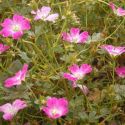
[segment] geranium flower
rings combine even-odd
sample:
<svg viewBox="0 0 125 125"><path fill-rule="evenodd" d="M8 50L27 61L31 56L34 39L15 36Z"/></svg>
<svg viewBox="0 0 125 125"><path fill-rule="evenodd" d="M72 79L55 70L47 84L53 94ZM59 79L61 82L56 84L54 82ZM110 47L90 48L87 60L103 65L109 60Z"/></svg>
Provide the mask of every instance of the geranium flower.
<svg viewBox="0 0 125 125"><path fill-rule="evenodd" d="M9 120L9 121L13 119L13 118L17 113L18 111L25 108L26 106L27 108L26 102L19 99L16 99L12 104L8 103L4 104L5 105L0 106L0 112L1 112L5 113L3 115L3 119L8 120Z"/></svg>
<svg viewBox="0 0 125 125"><path fill-rule="evenodd" d="M125 9L124 9L120 7L116 8L114 4L111 2L109 4L110 7L117 16L125 16Z"/></svg>
<svg viewBox="0 0 125 125"><path fill-rule="evenodd" d="M64 98L59 98L59 99L54 97L50 97L52 98L47 99L47 103L46 106L42 107L42 110L46 113L44 114L48 115L49 118L56 119L66 115L68 112L68 101Z"/></svg>
<svg viewBox="0 0 125 125"><path fill-rule="evenodd" d="M92 71L92 67L91 66L87 64L82 64L79 68L79 66L75 64L71 66L70 65L69 70L71 73L65 73L64 72L63 77L73 82L72 85L74 88L77 87L78 87L82 90L84 94L87 94L88 92L88 88L86 86L77 84L77 81L83 79L85 75L91 72Z"/></svg>
<svg viewBox="0 0 125 125"><path fill-rule="evenodd" d="M28 30L31 28L30 25L30 23L27 19L20 15L16 14L14 14L12 19L8 18L7 17L1 25L3 28L0 32L0 34L4 37L9 37L10 36L14 39L20 39L18 38L22 37L23 33L23 31Z"/></svg>
<svg viewBox="0 0 125 125"><path fill-rule="evenodd" d="M2 43L0 43L0 54L1 54L10 48L10 46L5 45Z"/></svg>
<svg viewBox="0 0 125 125"><path fill-rule="evenodd" d="M101 48L105 50L112 56L116 56L120 55L125 52L125 47L116 47L112 45L102 45Z"/></svg>
<svg viewBox="0 0 125 125"><path fill-rule="evenodd" d="M81 32L80 34L80 29L78 28L71 28L70 31L70 33L63 32L62 35L63 40L71 43L85 43L87 40L89 36L87 31Z"/></svg>
<svg viewBox="0 0 125 125"><path fill-rule="evenodd" d="M122 78L125 78L125 67L117 67L116 70L115 70L117 75Z"/></svg>
<svg viewBox="0 0 125 125"><path fill-rule="evenodd" d="M46 21L55 22L55 21L58 17L59 16L58 13L51 14L51 12L50 14L51 8L47 6L43 6L40 10L39 8L35 13L35 11L31 11L31 13L35 15L34 21L35 20L40 20L40 19L44 21Z"/></svg>
<svg viewBox="0 0 125 125"><path fill-rule="evenodd" d="M9 78L6 80L5 79L4 86L8 88L12 87L16 85L20 85L22 81L25 81L25 77L27 72L28 66L27 64L24 64L23 68L16 73L15 76L13 76Z"/></svg>

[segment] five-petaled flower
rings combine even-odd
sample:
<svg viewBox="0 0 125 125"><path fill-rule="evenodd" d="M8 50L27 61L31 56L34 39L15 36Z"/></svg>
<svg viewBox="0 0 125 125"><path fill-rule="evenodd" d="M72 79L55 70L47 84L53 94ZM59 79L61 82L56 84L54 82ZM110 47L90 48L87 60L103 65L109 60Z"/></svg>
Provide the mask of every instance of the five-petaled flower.
<svg viewBox="0 0 125 125"><path fill-rule="evenodd" d="M116 8L114 4L111 2L109 4L110 7L117 16L125 16L125 9L124 9L120 7Z"/></svg>
<svg viewBox="0 0 125 125"><path fill-rule="evenodd" d="M56 20L57 18L58 20L58 15L59 17L58 13L51 14L51 12L50 14L51 8L47 6L43 6L42 8L37 10L38 11L31 11L31 13L35 15L34 20L40 20L40 19L44 21L46 21L55 22Z"/></svg>
<svg viewBox="0 0 125 125"><path fill-rule="evenodd" d="M68 101L64 98L58 98L52 97L47 99L47 103L46 106L43 106L42 109L44 111L46 115L48 115L49 118L56 119L66 115L68 112Z"/></svg>
<svg viewBox="0 0 125 125"><path fill-rule="evenodd" d="M2 43L0 43L0 54L1 54L10 48L10 46L5 45Z"/></svg>
<svg viewBox="0 0 125 125"><path fill-rule="evenodd" d="M13 119L13 118L17 113L18 111L25 108L26 106L27 108L27 105L25 101L18 99L16 99L12 104L8 103L4 104L5 105L0 106L0 112L1 112L5 113L3 115L3 119L8 120L9 120L9 121Z"/></svg>
<svg viewBox="0 0 125 125"><path fill-rule="evenodd" d="M116 70L115 70L117 75L122 78L125 78L125 67L117 67Z"/></svg>
<svg viewBox="0 0 125 125"><path fill-rule="evenodd" d="M116 47L112 45L102 45L101 48L105 50L112 56L118 56L125 52L125 47L116 46L118 47Z"/></svg>
<svg viewBox="0 0 125 125"><path fill-rule="evenodd" d="M92 71L92 67L91 66L87 64L82 64L79 68L79 66L75 64L71 66L70 65L69 70L71 73L65 73L64 72L63 77L73 82L72 85L74 87L78 87L82 90L84 94L87 94L88 92L88 88L85 86L84 85L82 86L78 84L77 85L77 81L83 79L85 75L91 72Z"/></svg>
<svg viewBox="0 0 125 125"><path fill-rule="evenodd" d="M71 28L70 31L70 33L63 32L62 35L63 40L71 43L85 43L87 40L89 36L87 31L81 32L80 34L80 29L78 28Z"/></svg>
<svg viewBox="0 0 125 125"><path fill-rule="evenodd" d="M22 37L23 33L23 31L28 30L32 27L30 27L30 22L28 21L29 20L20 15L16 14L14 14L12 19L8 18L7 17L1 25L3 28L0 32L0 34L4 37L9 37L10 36L14 39L20 39L18 38Z"/></svg>
<svg viewBox="0 0 125 125"><path fill-rule="evenodd" d="M20 85L23 80L24 82L26 74L28 69L28 65L26 64L24 64L23 68L16 73L15 76L13 76L9 78L6 80L5 79L4 86L8 88L12 87L16 85Z"/></svg>

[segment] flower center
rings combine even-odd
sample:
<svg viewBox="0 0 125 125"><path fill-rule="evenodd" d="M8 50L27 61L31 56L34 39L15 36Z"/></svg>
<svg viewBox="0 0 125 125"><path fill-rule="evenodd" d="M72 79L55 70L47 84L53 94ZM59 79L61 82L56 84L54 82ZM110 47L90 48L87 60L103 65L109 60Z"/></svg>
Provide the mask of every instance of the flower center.
<svg viewBox="0 0 125 125"><path fill-rule="evenodd" d="M52 115L56 115L58 112L58 110L57 109L53 109L52 111Z"/></svg>
<svg viewBox="0 0 125 125"><path fill-rule="evenodd" d="M114 48L113 50L112 48L112 52L115 53L119 53L119 50Z"/></svg>
<svg viewBox="0 0 125 125"><path fill-rule="evenodd" d="M79 79L82 79L84 75L82 74L84 73L78 72L74 74L75 77Z"/></svg>
<svg viewBox="0 0 125 125"><path fill-rule="evenodd" d="M73 41L74 43L78 43L79 36L75 36L74 38L73 36Z"/></svg>
<svg viewBox="0 0 125 125"><path fill-rule="evenodd" d="M12 27L13 31L16 32L20 30L20 25L18 24L14 24Z"/></svg>
<svg viewBox="0 0 125 125"><path fill-rule="evenodd" d="M17 111L16 109L12 107L12 108L9 109L9 113L13 115L14 115L18 112Z"/></svg>

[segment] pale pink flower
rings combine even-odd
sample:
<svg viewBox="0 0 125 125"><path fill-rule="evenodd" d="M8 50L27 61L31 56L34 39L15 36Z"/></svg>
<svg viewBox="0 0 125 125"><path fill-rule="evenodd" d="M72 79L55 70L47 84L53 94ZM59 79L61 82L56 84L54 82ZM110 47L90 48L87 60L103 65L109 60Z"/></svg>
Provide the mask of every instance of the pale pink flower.
<svg viewBox="0 0 125 125"><path fill-rule="evenodd" d="M70 31L70 33L63 32L62 35L63 40L71 43L85 43L89 37L88 32L86 31L80 33L80 29L78 28L71 28Z"/></svg>
<svg viewBox="0 0 125 125"><path fill-rule="evenodd" d="M4 37L10 37L10 36L14 39L20 39L18 38L22 37L23 33L23 31L28 30L32 27L30 27L30 22L28 21L29 20L20 15L16 14L14 14L12 19L8 18L7 17L1 25L3 28L0 32L0 34Z"/></svg>
<svg viewBox="0 0 125 125"><path fill-rule="evenodd" d="M65 73L64 72L63 77L73 82L72 85L74 88L77 87L78 87L82 90L84 94L87 94L88 92L88 88L86 86L77 84L77 81L83 79L85 75L91 72L92 71L92 67L91 66L87 64L82 64L79 68L79 66L75 64L71 66L70 65L69 70L71 73Z"/></svg>
<svg viewBox="0 0 125 125"><path fill-rule="evenodd" d="M55 22L56 20L57 18L58 20L58 15L59 17L58 13L51 14L51 12L50 14L51 8L47 6L43 6L42 8L37 10L38 11L31 11L31 13L35 15L34 20L40 20L40 19L44 21L46 21Z"/></svg>
<svg viewBox="0 0 125 125"><path fill-rule="evenodd" d="M120 46L116 47L112 45L102 45L101 48L108 52L111 56L116 56L120 55L125 52L125 47L118 47Z"/></svg>
<svg viewBox="0 0 125 125"><path fill-rule="evenodd" d="M16 99L12 104L8 103L4 104L5 105L0 106L0 112L1 112L5 113L3 115L3 119L8 120L9 120L9 121L13 119L13 118L17 113L18 111L25 108L26 106L27 108L27 106L26 102L19 99Z"/></svg>
<svg viewBox="0 0 125 125"><path fill-rule="evenodd" d="M42 109L49 118L56 119L66 115L68 112L68 101L64 98L58 98L52 97L47 99L47 103L46 106L42 107Z"/></svg>
<svg viewBox="0 0 125 125"><path fill-rule="evenodd" d="M125 78L125 67L117 67L116 70L115 70L117 75L122 78Z"/></svg>
<svg viewBox="0 0 125 125"><path fill-rule="evenodd" d="M28 65L26 64L24 64L23 68L17 72L14 76L11 77L6 80L5 79L4 86L8 88L12 87L16 85L20 85L22 81L25 81L25 77L28 69Z"/></svg>
<svg viewBox="0 0 125 125"><path fill-rule="evenodd" d="M1 54L10 48L10 46L5 45L2 43L0 43L0 54Z"/></svg>
<svg viewBox="0 0 125 125"><path fill-rule="evenodd" d="M109 4L110 7L117 16L125 16L125 9L124 9L120 7L116 8L116 7L111 1Z"/></svg>

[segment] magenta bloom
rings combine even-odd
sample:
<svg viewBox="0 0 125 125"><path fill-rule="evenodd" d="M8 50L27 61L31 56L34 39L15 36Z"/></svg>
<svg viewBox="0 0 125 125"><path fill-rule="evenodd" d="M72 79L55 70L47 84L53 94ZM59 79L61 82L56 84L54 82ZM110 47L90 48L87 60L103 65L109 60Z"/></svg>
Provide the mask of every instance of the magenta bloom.
<svg viewBox="0 0 125 125"><path fill-rule="evenodd" d="M35 20L40 20L40 19L44 21L46 21L55 22L55 21L58 17L59 16L58 13L50 14L51 8L47 6L43 6L40 10L39 8L35 13L35 11L31 11L31 13L35 15L34 21Z"/></svg>
<svg viewBox="0 0 125 125"><path fill-rule="evenodd" d="M115 70L117 75L122 78L125 78L125 67L117 67L116 70Z"/></svg>
<svg viewBox="0 0 125 125"><path fill-rule="evenodd" d="M105 50L112 56L116 56L120 55L125 52L125 47L116 47L112 45L102 45L101 48Z"/></svg>
<svg viewBox="0 0 125 125"><path fill-rule="evenodd" d="M85 43L87 41L88 37L89 37L88 32L84 31L85 32L80 33L80 29L78 28L71 28L70 31L70 33L63 32L62 35L63 40L71 43Z"/></svg>
<svg viewBox="0 0 125 125"><path fill-rule="evenodd" d="M62 116L65 116L68 112L68 101L64 98L58 98L60 99L53 97L52 97L47 100L47 104L46 107L42 107L42 109L46 114L46 116L47 114L49 118L56 119Z"/></svg>
<svg viewBox="0 0 125 125"><path fill-rule="evenodd" d="M88 88L86 86L77 84L76 82L79 80L83 79L85 75L91 72L92 71L92 67L91 66L87 64L82 64L79 68L79 66L75 64L71 66L70 65L69 70L71 73L65 73L64 72L63 77L73 82L72 86L74 87L78 87L82 90L84 94L87 94L88 92Z"/></svg>
<svg viewBox="0 0 125 125"><path fill-rule="evenodd" d="M13 76L9 78L6 80L5 79L4 86L8 88L12 87L16 85L20 85L22 81L25 81L25 77L28 69L28 65L26 64L24 64L23 68L16 73L15 76Z"/></svg>
<svg viewBox="0 0 125 125"><path fill-rule="evenodd" d="M110 7L117 16L125 16L125 9L124 9L120 7L116 8L114 4L111 2L109 4Z"/></svg>
<svg viewBox="0 0 125 125"><path fill-rule="evenodd" d="M18 111L25 108L26 106L27 108L26 102L19 99L16 99L12 104L8 103L4 104L5 105L0 106L0 112L1 112L5 113L3 115L3 119L8 120L9 120L9 121L13 119L13 118L17 113Z"/></svg>
<svg viewBox="0 0 125 125"><path fill-rule="evenodd" d="M23 33L23 31L28 30L31 28L30 25L30 23L27 19L20 15L14 14L13 18L12 19L8 18L7 17L1 25L3 28L0 32L0 34L4 37L9 37L10 36L14 39L20 39L18 38L22 37Z"/></svg>
<svg viewBox="0 0 125 125"><path fill-rule="evenodd" d="M75 64L69 67L69 72L70 70L71 74L69 73L65 73L63 74L64 78L65 78L71 81L76 81L82 79L83 79L84 76L92 71L92 70L91 66L87 64L82 64L79 68L79 66Z"/></svg>
<svg viewBox="0 0 125 125"><path fill-rule="evenodd" d="M2 43L0 43L0 54L1 54L10 48L9 46L5 45Z"/></svg>

